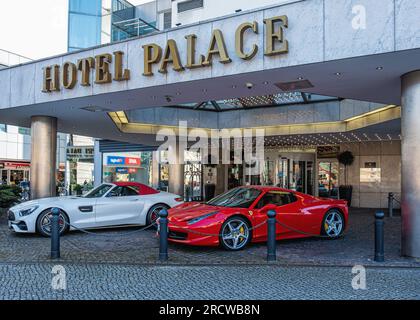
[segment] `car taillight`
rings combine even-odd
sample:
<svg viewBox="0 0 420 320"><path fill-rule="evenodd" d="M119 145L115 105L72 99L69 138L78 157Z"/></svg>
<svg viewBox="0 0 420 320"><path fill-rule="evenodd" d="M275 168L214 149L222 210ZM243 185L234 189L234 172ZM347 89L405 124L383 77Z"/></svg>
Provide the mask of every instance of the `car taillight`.
<svg viewBox="0 0 420 320"><path fill-rule="evenodd" d="M176 202L183 202L183 198L182 197L178 197L174 199Z"/></svg>

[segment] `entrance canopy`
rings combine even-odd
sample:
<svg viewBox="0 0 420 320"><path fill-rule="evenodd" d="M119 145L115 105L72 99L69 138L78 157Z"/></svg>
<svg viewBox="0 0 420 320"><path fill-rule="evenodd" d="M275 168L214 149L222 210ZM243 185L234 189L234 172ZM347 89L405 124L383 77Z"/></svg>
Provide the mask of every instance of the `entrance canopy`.
<svg viewBox="0 0 420 320"><path fill-rule="evenodd" d="M110 117L109 112L179 105L194 105L215 101L261 96L274 96L290 92L366 101L384 106L401 104L400 77L406 73L420 68L420 30L417 25L420 8L417 0L360 0L356 6L350 1L307 0L303 1L291 1L285 4L250 12L242 12L229 16L125 41L50 58L0 70L0 122L29 127L31 115L57 116L59 131L117 140L138 142L138 134L120 131ZM153 143L154 137L145 135L142 143ZM251 112L246 108L241 108L242 113ZM326 108L328 114L332 109Z"/></svg>

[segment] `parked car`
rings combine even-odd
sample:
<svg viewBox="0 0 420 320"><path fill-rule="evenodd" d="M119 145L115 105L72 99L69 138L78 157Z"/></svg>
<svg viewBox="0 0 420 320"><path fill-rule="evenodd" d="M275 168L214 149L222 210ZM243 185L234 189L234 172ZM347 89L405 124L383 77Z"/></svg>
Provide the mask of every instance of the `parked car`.
<svg viewBox="0 0 420 320"><path fill-rule="evenodd" d="M216 246L220 245L229 250L238 250L244 248L249 242L261 242L267 240L267 228L264 223L267 219L267 211L274 210L277 214L276 239L286 239L308 237L314 235L324 235L328 238L334 239L340 237L346 228L348 220L348 208L345 200L323 199L298 192L276 187L246 186L233 189L205 203L186 203L169 210L168 220L169 232L169 241L200 246Z"/></svg>
<svg viewBox="0 0 420 320"><path fill-rule="evenodd" d="M104 183L83 196L79 197L74 196L45 198L26 202L10 208L8 212L9 228L14 231L21 233L38 233L44 236L49 236L51 232L51 210L55 207L60 208L60 232L64 233L75 228L69 227L69 223L78 228L90 229L108 227L115 227L131 225L149 225L155 221L160 210L173 207L183 202L182 198L175 194L158 191L143 184L132 182L117 182L115 183Z"/></svg>

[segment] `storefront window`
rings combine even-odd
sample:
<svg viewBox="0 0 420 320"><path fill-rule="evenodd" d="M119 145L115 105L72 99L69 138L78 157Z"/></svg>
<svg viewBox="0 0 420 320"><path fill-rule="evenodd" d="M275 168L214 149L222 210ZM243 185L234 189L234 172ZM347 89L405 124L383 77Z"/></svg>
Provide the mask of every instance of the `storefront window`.
<svg viewBox="0 0 420 320"><path fill-rule="evenodd" d="M120 153L103 153L103 181L111 183L114 182L139 182L147 185L151 185L151 178L152 170L151 166L152 160L152 152L138 152Z"/></svg>
<svg viewBox="0 0 420 320"><path fill-rule="evenodd" d="M185 166L184 167L184 193L187 199L195 201L201 200L202 196L202 172L201 155L200 151L187 151L187 149L184 153Z"/></svg>
<svg viewBox="0 0 420 320"><path fill-rule="evenodd" d="M337 197L338 193L338 171L339 167L338 162L334 161L320 161L318 167L318 195L321 197L333 197L331 198Z"/></svg>

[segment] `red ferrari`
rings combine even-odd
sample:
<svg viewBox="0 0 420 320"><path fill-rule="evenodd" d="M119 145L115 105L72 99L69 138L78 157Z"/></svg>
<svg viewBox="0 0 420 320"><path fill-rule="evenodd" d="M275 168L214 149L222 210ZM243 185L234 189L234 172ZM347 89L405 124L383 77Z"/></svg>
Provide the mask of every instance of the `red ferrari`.
<svg viewBox="0 0 420 320"><path fill-rule="evenodd" d="M168 211L169 241L200 246L222 246L228 250L239 250L245 247L249 242L262 242L267 240L267 225L263 222L267 221L267 212L275 209L277 216L276 239L287 239L307 237L317 235L322 235L332 239L340 237L346 228L348 220L348 209L346 201L320 198L277 187L246 186L236 188L218 196L206 203L191 202L182 204Z"/></svg>

